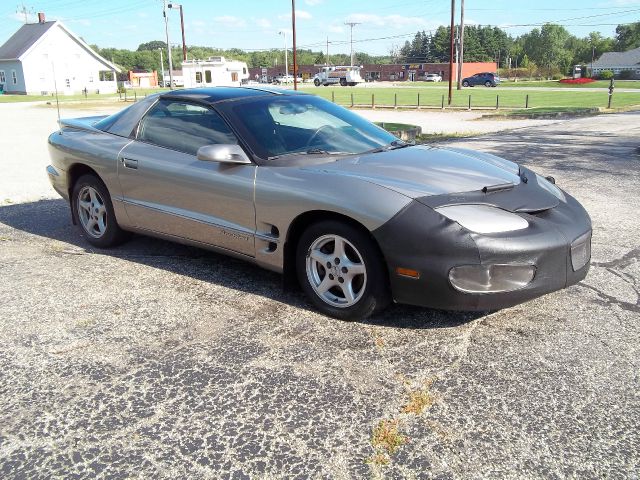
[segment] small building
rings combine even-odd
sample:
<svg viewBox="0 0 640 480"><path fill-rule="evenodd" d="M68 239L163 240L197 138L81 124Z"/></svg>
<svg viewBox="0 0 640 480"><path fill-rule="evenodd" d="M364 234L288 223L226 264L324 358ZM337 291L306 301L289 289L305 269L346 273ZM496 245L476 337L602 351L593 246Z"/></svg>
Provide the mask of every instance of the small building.
<svg viewBox="0 0 640 480"><path fill-rule="evenodd" d="M155 71L150 72L142 71L128 71L128 79L132 87L150 88L157 87L158 85L157 71L153 70Z"/></svg>
<svg viewBox="0 0 640 480"><path fill-rule="evenodd" d="M228 60L223 57L211 57L206 60L187 60L182 63L182 68L184 84L185 88L220 86L239 86L249 79L249 70L245 62L232 60Z"/></svg>
<svg viewBox="0 0 640 480"><path fill-rule="evenodd" d="M412 64L406 63L404 64L363 64L360 73L366 82L377 81L397 81L401 82L424 81L424 77L430 73L436 73L441 75L444 81L448 81L449 63L424 63ZM250 69L250 78L265 83L270 83L275 76L284 75L284 67L257 67ZM462 68L462 74L463 78L482 72L496 72L499 66L494 62L464 62ZM298 76L304 80L313 78L323 66L313 65L298 65ZM454 62L454 81L456 79L457 66ZM289 66L289 73L293 73L293 67Z"/></svg>
<svg viewBox="0 0 640 480"><path fill-rule="evenodd" d="M640 79L640 47L623 52L604 52L597 60L593 62L591 75L596 77L604 71L612 71L616 77L622 75L632 79ZM624 74L622 72L630 72Z"/></svg>
<svg viewBox="0 0 640 480"><path fill-rule="evenodd" d="M101 56L59 21L45 21L44 14L38 13L38 23L25 24L0 47L0 83L6 93L25 94L48 94L56 90L65 94L79 93L85 90L92 93L114 93L117 89L116 73L120 72L119 68Z"/></svg>

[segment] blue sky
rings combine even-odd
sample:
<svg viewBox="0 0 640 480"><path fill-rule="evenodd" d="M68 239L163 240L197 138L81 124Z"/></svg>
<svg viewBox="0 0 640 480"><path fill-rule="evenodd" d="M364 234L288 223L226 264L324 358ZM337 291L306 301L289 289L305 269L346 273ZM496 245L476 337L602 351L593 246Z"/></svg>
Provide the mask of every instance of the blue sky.
<svg viewBox="0 0 640 480"><path fill-rule="evenodd" d="M348 52L349 28L343 24L348 21L361 22L354 29L354 49L372 54L387 54L393 46L400 46L418 30L429 30L449 22L450 0L297 0L298 46L323 50L328 36L330 52ZM278 32L287 31L287 43L291 43L291 0L183 0L187 44L254 49L283 48L283 38ZM640 0L565 0L561 2L557 0L466 0L466 23L499 25L514 35L529 31L535 24L552 21L565 25L568 30L580 37L591 31L599 31L606 35L613 35L616 24L640 21ZM89 43L101 46L134 49L142 42L165 38L161 0L111 0L107 2L80 0L26 0L25 5L32 14L30 20L35 20L35 12L44 11L48 20L59 19ZM18 14L15 2L3 0L0 7L0 44L24 23L24 15ZM169 10L171 43L180 42L179 13Z"/></svg>

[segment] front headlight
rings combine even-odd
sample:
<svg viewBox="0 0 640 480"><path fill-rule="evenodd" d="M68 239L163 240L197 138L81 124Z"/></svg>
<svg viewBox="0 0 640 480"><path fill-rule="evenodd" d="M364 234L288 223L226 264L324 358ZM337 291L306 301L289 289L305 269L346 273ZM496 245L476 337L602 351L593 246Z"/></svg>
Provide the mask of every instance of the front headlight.
<svg viewBox="0 0 640 480"><path fill-rule="evenodd" d="M458 223L463 227L473 232L480 233L496 233L505 232L523 229L528 227L528 222L523 218L513 213L503 210L499 208L485 205L455 205L436 208L435 211L444 216Z"/></svg>
<svg viewBox="0 0 640 480"><path fill-rule="evenodd" d="M562 201L566 203L566 198L562 191L555 185L550 182L545 178L537 174L536 175L538 185Z"/></svg>

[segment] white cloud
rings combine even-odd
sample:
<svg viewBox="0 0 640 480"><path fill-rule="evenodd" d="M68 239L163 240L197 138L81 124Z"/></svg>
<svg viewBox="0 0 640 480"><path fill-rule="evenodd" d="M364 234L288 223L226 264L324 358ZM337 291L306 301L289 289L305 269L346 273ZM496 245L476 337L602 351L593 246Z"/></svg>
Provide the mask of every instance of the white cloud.
<svg viewBox="0 0 640 480"><path fill-rule="evenodd" d="M246 21L243 19L238 17L227 15L222 16L214 17L214 22L222 25L226 27L238 27L238 28L246 26Z"/></svg>
<svg viewBox="0 0 640 480"><path fill-rule="evenodd" d="M197 27L203 27L207 25L208 24L204 21L200 20L194 20L190 23L194 26Z"/></svg>
<svg viewBox="0 0 640 480"><path fill-rule="evenodd" d="M302 10L296 10L296 19L300 19L307 20L312 18L312 16L309 12ZM291 13L284 13L286 14L282 14L278 15L278 19L282 20L286 20L291 18Z"/></svg>
<svg viewBox="0 0 640 480"><path fill-rule="evenodd" d="M268 19L264 18L260 18L255 20L256 25L262 28L269 28L273 25L271 23Z"/></svg>
<svg viewBox="0 0 640 480"><path fill-rule="evenodd" d="M361 23L367 25L372 25L397 29L412 27L426 28L434 25L434 22L430 22L422 18L418 17L405 16L396 14L388 15L381 15L361 13L356 13L347 17L347 21Z"/></svg>

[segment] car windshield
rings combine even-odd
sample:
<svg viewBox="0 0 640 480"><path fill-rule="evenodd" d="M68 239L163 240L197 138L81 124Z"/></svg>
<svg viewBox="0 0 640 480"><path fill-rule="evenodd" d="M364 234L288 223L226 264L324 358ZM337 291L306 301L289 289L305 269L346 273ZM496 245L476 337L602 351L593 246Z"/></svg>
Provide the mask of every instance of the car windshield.
<svg viewBox="0 0 640 480"><path fill-rule="evenodd" d="M323 99L310 95L289 95L285 96L272 96L232 103L224 109L232 115L234 124L254 152L260 157L267 160L289 155L340 155L357 154L390 146L397 145L397 138L358 115Z"/></svg>

